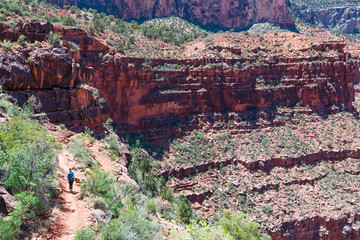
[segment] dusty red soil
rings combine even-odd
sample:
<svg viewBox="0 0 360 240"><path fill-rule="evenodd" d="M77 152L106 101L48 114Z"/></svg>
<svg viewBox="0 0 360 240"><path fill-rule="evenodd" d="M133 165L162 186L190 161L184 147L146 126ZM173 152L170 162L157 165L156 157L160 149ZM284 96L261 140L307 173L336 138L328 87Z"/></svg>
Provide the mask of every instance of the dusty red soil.
<svg viewBox="0 0 360 240"><path fill-rule="evenodd" d="M60 192L59 196L52 200L53 202L60 207L60 211L48 232L42 235L39 239L53 239L66 240L73 239L76 231L84 227L97 224L91 215L91 210L84 201L80 199L80 184L74 183L73 193L70 193L67 179L67 175L69 168L74 169L75 177L84 180L85 178L84 173L77 169L77 163L71 156L71 155L67 150L66 143L69 137L75 134L73 132L65 130L59 130L59 127L49 124L47 126L51 131L52 134L60 141L64 143L64 147L58 156L59 160L58 171L58 177ZM90 148L91 149L95 160L100 163L101 169L110 172L115 176L117 168L113 162L107 157L100 153L100 142L96 141Z"/></svg>
<svg viewBox="0 0 360 240"><path fill-rule="evenodd" d="M86 207L85 202L79 199L80 185L75 183L74 182L73 193L70 193L67 178L67 174L70 167L74 167L74 162L70 159L68 154L66 151L62 151L58 156L59 157L58 176L59 185L61 192L59 196L53 200L54 203L60 205L60 212L55 222L51 226L48 232L38 239L55 239L64 240L73 239L75 231L79 229L86 226L92 225L94 222L92 218L90 213L90 209ZM78 174L75 170L75 177L79 177L76 175Z"/></svg>

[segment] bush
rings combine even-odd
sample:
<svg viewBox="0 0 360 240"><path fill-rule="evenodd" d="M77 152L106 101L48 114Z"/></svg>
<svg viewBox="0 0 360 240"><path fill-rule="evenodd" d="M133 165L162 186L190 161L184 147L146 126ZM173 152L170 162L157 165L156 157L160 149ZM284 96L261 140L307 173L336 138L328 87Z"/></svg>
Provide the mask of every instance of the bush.
<svg viewBox="0 0 360 240"><path fill-rule="evenodd" d="M85 130L81 137L81 139L83 142L87 142L91 144L93 144L95 140L94 136L93 138L94 133L90 128L86 127L85 126Z"/></svg>
<svg viewBox="0 0 360 240"><path fill-rule="evenodd" d="M224 231L221 227L217 226L212 226L208 224L204 221L201 221L198 225L193 219L191 223L187 228L187 232L183 233L176 232L172 233L172 236L174 240L224 240L235 240L232 236Z"/></svg>
<svg viewBox="0 0 360 240"><path fill-rule="evenodd" d="M76 25L76 21L73 17L69 16L65 17L63 20L63 24L67 26L74 26Z"/></svg>
<svg viewBox="0 0 360 240"><path fill-rule="evenodd" d="M17 38L17 42L20 46L25 47L26 46L25 37L24 35L20 35L18 39Z"/></svg>
<svg viewBox="0 0 360 240"><path fill-rule="evenodd" d="M154 199L149 200L146 204L146 207L149 213L153 214L151 215L156 215L157 209Z"/></svg>
<svg viewBox="0 0 360 240"><path fill-rule="evenodd" d="M96 233L91 227L88 227L80 229L76 232L75 237L75 239L78 240L95 240L96 238Z"/></svg>
<svg viewBox="0 0 360 240"><path fill-rule="evenodd" d="M93 157L89 148L88 148L76 139L74 138L73 137L70 141L69 146L68 144L69 151L74 157L76 161L80 164L80 168L84 170L87 168L94 166L98 163L93 160Z"/></svg>
<svg viewBox="0 0 360 240"><path fill-rule="evenodd" d="M22 221L15 217L11 217L11 216L7 218L0 218L0 239L7 240L12 240L19 239L20 229L21 224L22 226Z"/></svg>
<svg viewBox="0 0 360 240"><path fill-rule="evenodd" d="M145 218L145 213L137 211L134 207L130 205L125 212L120 215L118 219L111 220L109 223L101 227L100 231L100 235L105 239L111 239L132 240L136 239L149 240L162 239L158 234L158 227L156 223L151 222Z"/></svg>
<svg viewBox="0 0 360 240"><path fill-rule="evenodd" d="M249 217L243 213L241 212L235 212L227 210L223 212L223 217L221 218L219 222L222 228L228 233L236 240L247 240L272 239L268 235L260 233L259 224L251 221Z"/></svg>
<svg viewBox="0 0 360 240"><path fill-rule="evenodd" d="M60 41L60 40L62 36L63 35L58 34L54 34L51 30L47 39L47 42L51 44L54 44L56 42Z"/></svg>
<svg viewBox="0 0 360 240"><path fill-rule="evenodd" d="M49 200L50 189L55 186L54 182L57 160L56 150L58 146L54 138L47 135L47 133L39 129L38 123L35 121L22 119L18 117L14 118L0 126L0 142L2 149L0 152L0 164L6 173L2 175L3 184L13 195L25 191L32 191L43 200Z"/></svg>
<svg viewBox="0 0 360 240"><path fill-rule="evenodd" d="M265 204L261 206L262 211L269 216L273 211L273 210L272 206Z"/></svg>
<svg viewBox="0 0 360 240"><path fill-rule="evenodd" d="M111 189L115 183L115 179L109 176L109 173L98 170L100 169L94 168L88 175L86 179L82 185L81 186L81 197L86 196L84 195L106 196L107 194Z"/></svg>
<svg viewBox="0 0 360 240"><path fill-rule="evenodd" d="M192 214L192 207L190 201L185 197L180 197L177 202L177 209L176 213L179 219L182 223L189 224Z"/></svg>
<svg viewBox="0 0 360 240"><path fill-rule="evenodd" d="M123 199L121 195L121 187L117 184L115 179L109 176L109 173L100 170L95 167L88 175L81 187L80 197L83 198L86 196L89 197L88 202L93 202L95 207L95 204L100 204L96 207L108 212L109 216L115 218L119 216L119 211L123 205L121 201ZM131 194L129 191L125 194Z"/></svg>
<svg viewBox="0 0 360 240"><path fill-rule="evenodd" d="M3 42L0 42L0 47L6 51L7 52L11 51L13 47L13 44L9 41L4 40Z"/></svg>

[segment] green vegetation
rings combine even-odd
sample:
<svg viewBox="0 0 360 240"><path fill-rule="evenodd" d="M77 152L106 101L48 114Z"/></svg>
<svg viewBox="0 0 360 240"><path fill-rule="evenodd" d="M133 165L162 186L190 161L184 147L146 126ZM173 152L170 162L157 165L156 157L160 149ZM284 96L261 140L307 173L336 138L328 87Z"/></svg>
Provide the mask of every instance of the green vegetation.
<svg viewBox="0 0 360 240"><path fill-rule="evenodd" d="M141 25L141 29L144 36L153 39L157 39L161 40L165 42L170 42L177 45L181 45L188 41L190 41L200 37L202 38L207 36L208 32L190 23L185 20L174 17L165 17L167 18L155 19L147 21Z"/></svg>
<svg viewBox="0 0 360 240"><path fill-rule="evenodd" d="M62 25L82 27L90 33L104 39L109 45L114 47L117 51L131 56L144 57L148 56L157 57L171 56L176 57L177 51L169 52L165 52L156 44L147 44L151 41L159 41L176 45L182 47L184 43L200 38L206 37L209 33L201 28L178 17L169 17L149 20L140 24L134 20L130 22L124 21L112 15L107 15L104 13L99 13L93 9L79 9L73 6L69 7L64 6L63 11L59 7L48 3L44 1L30 0L25 1L19 0L10 1L6 0L0 0L0 22L14 29L18 28L17 23L31 20L36 21L50 21L55 25L64 24ZM7 44L2 47L7 51L11 50ZM52 44L57 41L49 40ZM11 18L12 22L7 21Z"/></svg>
<svg viewBox="0 0 360 240"><path fill-rule="evenodd" d="M59 41L60 41L60 40L62 36L60 34L56 34L51 31L49 34L48 39L47 37L47 42L53 45L55 43Z"/></svg>
<svg viewBox="0 0 360 240"><path fill-rule="evenodd" d="M63 19L63 24L69 26L75 26L76 24L76 19L70 16L68 16Z"/></svg>
<svg viewBox="0 0 360 240"><path fill-rule="evenodd" d="M97 164L93 159L93 157L90 151L82 142L75 138L72 138L70 141L68 148L69 148L69 152L73 155L76 161L80 164L80 168L83 170L84 170L89 167L91 167Z"/></svg>
<svg viewBox="0 0 360 240"><path fill-rule="evenodd" d="M173 233L174 240L205 240L209 239L216 240L261 240L272 239L266 234L262 234L260 231L260 227L258 223L252 222L248 216L240 212L234 212L225 210L220 220L218 225L212 226L203 221L202 221L197 224L194 220L187 228L188 233Z"/></svg>
<svg viewBox="0 0 360 240"><path fill-rule="evenodd" d="M3 40L5 41L1 42L0 41L0 46L3 50L4 49L5 52L10 52L14 46L13 45L10 41Z"/></svg>
<svg viewBox="0 0 360 240"><path fill-rule="evenodd" d="M56 153L58 146L54 138L48 135L46 131L40 127L37 121L31 119L32 111L30 106L33 98L29 99L28 103L24 105L22 109L9 102L9 97L3 93L0 102L0 108L3 115L12 117L10 120L0 125L0 175L1 181L5 188L19 200L19 204L14 211L9 214L9 218L4 218L0 220L0 239L18 239L21 233L20 226L25 223L28 225L35 224L37 216L41 214L45 214L51 202L51 198L53 190L56 186L55 177L57 162L57 155Z"/></svg>

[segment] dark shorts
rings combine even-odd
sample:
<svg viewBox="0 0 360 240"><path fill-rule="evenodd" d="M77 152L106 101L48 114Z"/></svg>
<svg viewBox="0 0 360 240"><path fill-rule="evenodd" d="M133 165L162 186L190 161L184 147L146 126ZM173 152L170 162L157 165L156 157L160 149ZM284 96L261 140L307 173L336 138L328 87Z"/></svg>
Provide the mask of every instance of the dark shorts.
<svg viewBox="0 0 360 240"><path fill-rule="evenodd" d="M69 188L72 189L73 187L73 182L75 181L69 181Z"/></svg>

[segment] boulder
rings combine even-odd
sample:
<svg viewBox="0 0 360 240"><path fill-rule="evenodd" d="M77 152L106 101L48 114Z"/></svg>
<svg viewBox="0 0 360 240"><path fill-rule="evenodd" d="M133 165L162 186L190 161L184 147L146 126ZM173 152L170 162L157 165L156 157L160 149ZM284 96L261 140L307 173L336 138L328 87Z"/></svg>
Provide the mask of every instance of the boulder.
<svg viewBox="0 0 360 240"><path fill-rule="evenodd" d="M0 213L6 214L15 210L16 206L18 205L18 201L16 198L9 194L7 190L1 185L0 186Z"/></svg>

